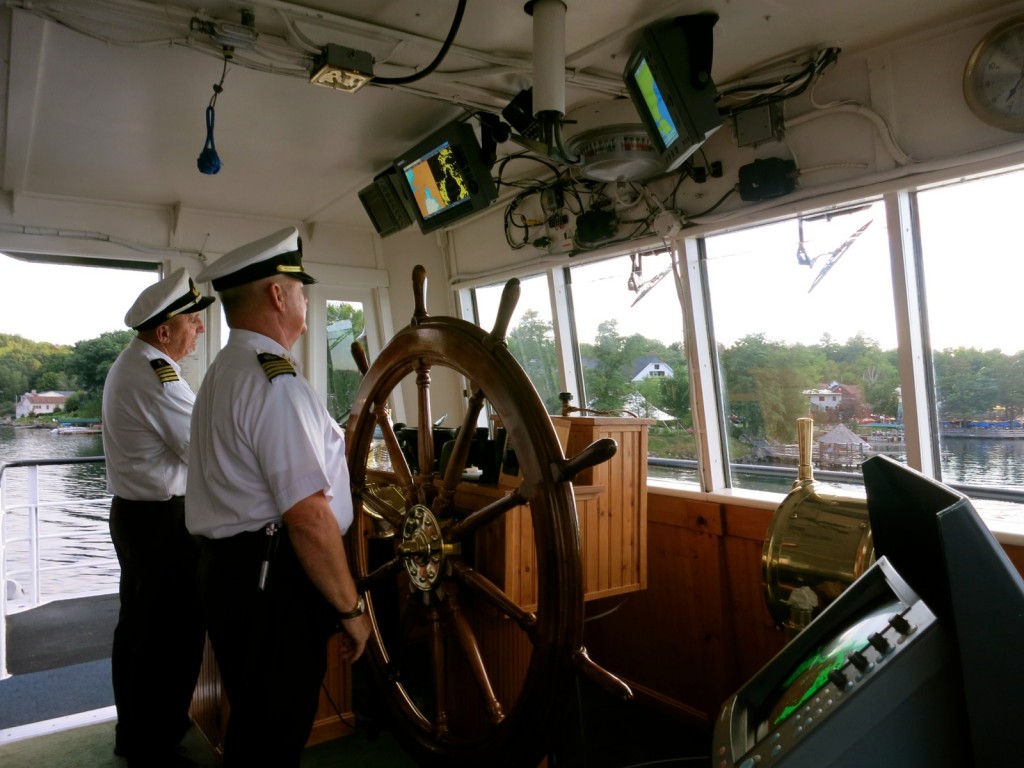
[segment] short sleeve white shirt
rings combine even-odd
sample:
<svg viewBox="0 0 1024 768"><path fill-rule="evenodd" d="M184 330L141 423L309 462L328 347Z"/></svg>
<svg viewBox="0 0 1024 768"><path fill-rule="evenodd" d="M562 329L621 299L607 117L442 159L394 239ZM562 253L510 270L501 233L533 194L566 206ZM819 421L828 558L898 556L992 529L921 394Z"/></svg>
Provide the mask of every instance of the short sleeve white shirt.
<svg viewBox="0 0 1024 768"><path fill-rule="evenodd" d="M279 343L258 333L233 328L228 342L210 367L201 386L193 412L190 463L197 469L190 474L186 497L186 525L192 533L214 538L223 538L279 521L284 513L299 501L323 490L343 533L352 522L352 507L343 433L289 354ZM258 356L263 352L287 359L295 373L265 372Z"/></svg>
<svg viewBox="0 0 1024 768"><path fill-rule="evenodd" d="M195 394L181 375L180 366L164 353L136 337L116 359L105 380L102 402L103 436L108 490L118 497L140 501L162 501L185 494L190 436L190 420Z"/></svg>

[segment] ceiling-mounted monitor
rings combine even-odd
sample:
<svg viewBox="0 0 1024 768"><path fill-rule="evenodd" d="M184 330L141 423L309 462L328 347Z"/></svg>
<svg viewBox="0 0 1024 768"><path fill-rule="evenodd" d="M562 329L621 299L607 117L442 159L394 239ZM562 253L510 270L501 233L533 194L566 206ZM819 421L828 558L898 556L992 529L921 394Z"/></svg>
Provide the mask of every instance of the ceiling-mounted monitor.
<svg viewBox="0 0 1024 768"><path fill-rule="evenodd" d="M712 29L718 19L717 13L705 13L679 17L669 22L646 28L628 60L623 76L627 88L645 127L660 152L666 170L675 170L720 127L723 121L716 106L716 90L710 74L713 48Z"/></svg>
<svg viewBox="0 0 1024 768"><path fill-rule="evenodd" d="M427 233L447 226L477 211L487 208L497 198L497 191L490 174L490 168L483 158L479 142L471 126L465 122L456 121L446 125L410 149L394 161L401 180L400 187L422 232Z"/></svg>

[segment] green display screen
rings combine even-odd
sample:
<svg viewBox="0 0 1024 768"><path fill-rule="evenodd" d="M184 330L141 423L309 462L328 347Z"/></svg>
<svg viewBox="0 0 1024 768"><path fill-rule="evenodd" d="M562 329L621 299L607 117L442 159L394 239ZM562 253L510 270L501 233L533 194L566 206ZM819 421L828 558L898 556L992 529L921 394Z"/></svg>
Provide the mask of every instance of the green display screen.
<svg viewBox="0 0 1024 768"><path fill-rule="evenodd" d="M856 621L824 643L802 661L782 684L780 693L767 718L768 725L773 728L781 724L828 683L828 672L844 665L850 652L863 649L869 645L868 638L871 634L884 631L890 618L902 610L902 602L891 600L861 615Z"/></svg>
<svg viewBox="0 0 1024 768"><path fill-rule="evenodd" d="M643 101L653 122L657 126L659 138L665 148L671 147L679 137L679 132L666 104L660 88L646 60L641 58L633 73L635 82L643 97Z"/></svg>

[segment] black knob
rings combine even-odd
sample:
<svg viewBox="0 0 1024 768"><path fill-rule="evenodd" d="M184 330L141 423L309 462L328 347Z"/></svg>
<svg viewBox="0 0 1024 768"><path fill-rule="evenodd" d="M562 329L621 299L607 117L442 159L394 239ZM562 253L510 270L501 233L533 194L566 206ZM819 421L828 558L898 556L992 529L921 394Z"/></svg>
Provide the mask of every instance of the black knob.
<svg viewBox="0 0 1024 768"><path fill-rule="evenodd" d="M831 669L828 674L828 679L840 690L844 690L849 686L850 682L843 672L839 669Z"/></svg>
<svg viewBox="0 0 1024 768"><path fill-rule="evenodd" d="M913 633L915 629L901 613L897 615L893 616L889 623L898 633L905 636Z"/></svg>
<svg viewBox="0 0 1024 768"><path fill-rule="evenodd" d="M853 651L848 656L849 660L857 670L863 673L871 667L871 664L861 651Z"/></svg>
<svg viewBox="0 0 1024 768"><path fill-rule="evenodd" d="M891 647L887 639L882 635L878 633L872 633L868 638L869 643L882 654L886 653Z"/></svg>

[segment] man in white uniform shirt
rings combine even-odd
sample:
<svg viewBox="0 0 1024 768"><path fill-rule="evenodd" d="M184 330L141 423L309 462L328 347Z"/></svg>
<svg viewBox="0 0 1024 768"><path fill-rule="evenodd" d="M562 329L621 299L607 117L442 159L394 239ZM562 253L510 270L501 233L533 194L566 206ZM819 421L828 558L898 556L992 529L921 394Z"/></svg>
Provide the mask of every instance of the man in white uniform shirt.
<svg viewBox="0 0 1024 768"><path fill-rule="evenodd" d="M288 352L306 330L304 285L316 281L301 268L301 241L295 228L288 228L224 255L197 276L200 281L212 281L224 308L231 336L204 377L193 412L190 462L204 471L190 474L187 493L187 526L203 538L199 583L210 635L230 707L224 754L226 768L255 765L296 768L313 724L326 663L328 637L340 629L344 656L354 662L362 653L371 628L348 566L342 537L353 519L343 433Z"/></svg>
<svg viewBox="0 0 1024 768"><path fill-rule="evenodd" d="M109 527L120 565L120 611L112 648L112 679L117 715L115 753L128 758L130 765L151 767L196 765L181 754L178 745L190 725L188 711L200 666L205 632L195 587L199 542L185 528L184 509L191 413L195 395L181 375L178 361L195 350L197 336L205 331L201 312L215 300L199 293L184 267L142 292L126 315L124 323L138 332L112 366L105 380L102 409L108 490L113 494Z"/></svg>

